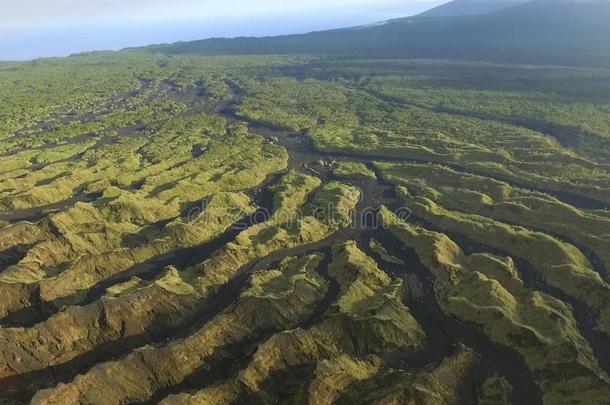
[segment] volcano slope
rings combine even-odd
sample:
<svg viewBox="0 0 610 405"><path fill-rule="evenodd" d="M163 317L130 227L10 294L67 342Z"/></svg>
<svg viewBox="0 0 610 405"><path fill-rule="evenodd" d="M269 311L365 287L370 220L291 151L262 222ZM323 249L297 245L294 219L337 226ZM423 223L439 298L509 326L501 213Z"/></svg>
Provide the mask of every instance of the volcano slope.
<svg viewBox="0 0 610 405"><path fill-rule="evenodd" d="M225 404L229 403L362 404L606 404L610 394L610 81L609 71L418 61L347 61L297 56L168 56L133 50L0 65L0 402L8 404Z"/></svg>

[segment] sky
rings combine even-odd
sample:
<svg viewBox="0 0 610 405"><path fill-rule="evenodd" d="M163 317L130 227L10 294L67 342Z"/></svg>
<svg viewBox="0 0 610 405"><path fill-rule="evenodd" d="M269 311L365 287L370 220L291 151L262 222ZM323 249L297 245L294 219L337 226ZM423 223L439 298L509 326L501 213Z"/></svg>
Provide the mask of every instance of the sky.
<svg viewBox="0 0 610 405"><path fill-rule="evenodd" d="M297 33L372 23L398 17L413 15L449 0L226 0L222 1L214 0L0 0L0 60L22 60L51 56L65 56L73 53L95 50L114 50L126 47L216 37L261 36Z"/></svg>

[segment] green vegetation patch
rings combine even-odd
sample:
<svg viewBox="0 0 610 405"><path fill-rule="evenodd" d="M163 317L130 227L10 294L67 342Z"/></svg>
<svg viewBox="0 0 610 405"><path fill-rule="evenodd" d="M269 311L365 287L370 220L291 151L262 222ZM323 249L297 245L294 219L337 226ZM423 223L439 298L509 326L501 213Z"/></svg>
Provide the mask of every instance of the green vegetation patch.
<svg viewBox="0 0 610 405"><path fill-rule="evenodd" d="M369 169L362 163L342 161L337 163L332 173L337 177L341 178L361 180L376 179L375 173Z"/></svg>
<svg viewBox="0 0 610 405"><path fill-rule="evenodd" d="M438 165L377 163L377 166L383 174L385 180L406 188L411 196L419 196L428 198L450 209L471 214L476 214L560 236L581 246L591 249L603 261L607 274L610 274L610 252L607 248L609 241L610 221L603 211L584 210L562 202L548 195L511 186L507 183L480 176L463 173Z"/></svg>
<svg viewBox="0 0 610 405"><path fill-rule="evenodd" d="M571 392L575 401L584 390L593 402L598 403L610 393L610 382L607 375L600 368L587 342L581 334L570 307L559 300L541 292L528 289L523 284L511 259L483 253L466 256L459 246L443 234L426 230L400 220L384 207L381 212L384 226L407 245L415 250L423 263L435 277L435 290L440 304L444 311L463 320L479 324L492 339L514 350L523 356L534 376L544 391L544 403L569 403L573 400L563 390L564 384L580 388ZM557 367L563 371L559 375L556 371Z"/></svg>

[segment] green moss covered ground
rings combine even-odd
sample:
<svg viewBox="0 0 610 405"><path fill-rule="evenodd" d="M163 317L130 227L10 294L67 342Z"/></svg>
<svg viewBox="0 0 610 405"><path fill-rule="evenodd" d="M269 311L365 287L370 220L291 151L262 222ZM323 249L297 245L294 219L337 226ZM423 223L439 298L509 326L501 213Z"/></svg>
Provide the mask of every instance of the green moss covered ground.
<svg viewBox="0 0 610 405"><path fill-rule="evenodd" d="M400 60L340 60L332 57L167 55L129 50L0 64L0 403L20 404L141 403L188 404L266 403L355 404L605 404L610 394L610 125L606 70Z"/></svg>

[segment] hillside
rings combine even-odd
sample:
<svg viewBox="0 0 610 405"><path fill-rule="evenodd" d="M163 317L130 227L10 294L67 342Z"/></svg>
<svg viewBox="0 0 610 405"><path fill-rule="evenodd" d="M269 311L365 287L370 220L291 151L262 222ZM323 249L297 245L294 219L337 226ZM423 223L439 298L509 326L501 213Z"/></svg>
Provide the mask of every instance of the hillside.
<svg viewBox="0 0 610 405"><path fill-rule="evenodd" d="M349 57L384 58L435 58L542 64L591 66L610 66L610 2L598 0L584 2L536 0L489 14L473 16L439 17L413 17L393 20L381 25L317 32L307 34L260 38L214 39L148 47L148 51L178 54L190 53L205 54L328 54Z"/></svg>
<svg viewBox="0 0 610 405"><path fill-rule="evenodd" d="M431 9L419 15L421 17L444 17L488 14L527 2L528 0L455 0Z"/></svg>

